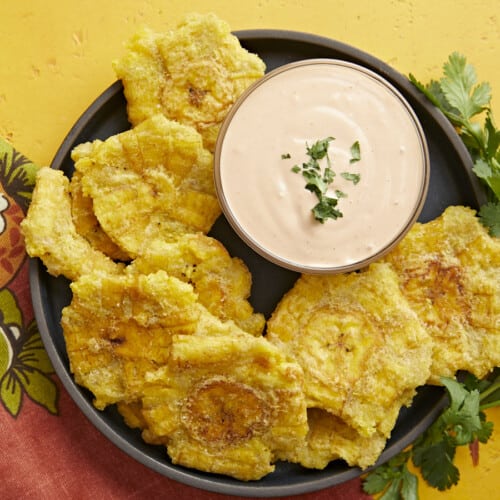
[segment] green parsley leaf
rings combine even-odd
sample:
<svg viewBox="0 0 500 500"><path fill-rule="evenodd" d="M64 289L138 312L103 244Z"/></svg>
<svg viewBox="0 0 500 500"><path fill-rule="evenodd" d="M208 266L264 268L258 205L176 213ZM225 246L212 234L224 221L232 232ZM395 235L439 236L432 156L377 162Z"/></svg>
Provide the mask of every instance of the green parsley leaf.
<svg viewBox="0 0 500 500"><path fill-rule="evenodd" d="M480 418L482 424L480 430L477 431L477 440L483 444L487 443L493 432L493 422L486 421L486 416L484 412L480 412Z"/></svg>
<svg viewBox="0 0 500 500"><path fill-rule="evenodd" d="M303 170L302 175L306 182L305 189L315 193L320 199L325 192L327 191L328 185L322 178L318 176L316 172L312 172L307 170Z"/></svg>
<svg viewBox="0 0 500 500"><path fill-rule="evenodd" d="M328 185L332 183L334 179L335 175L335 173L330 167L326 167L324 171L323 177L323 181Z"/></svg>
<svg viewBox="0 0 500 500"><path fill-rule="evenodd" d="M401 498L400 491L402 487L403 479L401 476L392 480L385 492L381 495L380 500L398 500Z"/></svg>
<svg viewBox="0 0 500 500"><path fill-rule="evenodd" d="M416 476L412 473L405 467L404 475L403 480L401 486L401 497L405 500L418 500L418 480Z"/></svg>
<svg viewBox="0 0 500 500"><path fill-rule="evenodd" d="M407 463L410 457L410 452L401 452L386 463L368 474L363 483L363 490L368 494L373 495L383 493L380 499L391 500L399 500L402 498L406 500L418 500L418 482L417 477L407 469Z"/></svg>
<svg viewBox="0 0 500 500"><path fill-rule="evenodd" d="M291 157L290 153L285 153L281 155L281 159L290 159Z"/></svg>
<svg viewBox="0 0 500 500"><path fill-rule="evenodd" d="M414 445L412 458L415 465L421 469L422 476L427 482L431 486L441 490L445 490L458 483L460 475L457 467L453 464L456 448L445 438L435 443L431 444L424 442Z"/></svg>
<svg viewBox="0 0 500 500"><path fill-rule="evenodd" d="M495 157L497 155L500 145L500 130L496 129L496 128L493 122L493 117L491 111L488 110L485 120L485 135L487 147L486 148L486 157L491 158Z"/></svg>
<svg viewBox="0 0 500 500"><path fill-rule="evenodd" d="M488 185L492 192L496 197L498 199L500 199L500 168L496 159L492 157L488 162L482 158L478 158L475 162L473 168L473 172Z"/></svg>
<svg viewBox="0 0 500 500"><path fill-rule="evenodd" d="M414 75L410 73L409 75L409 79L412 84L425 95L428 100L438 108L452 121L450 115L452 111L452 108L448 102L441 88L440 82L435 80L431 80L428 84L424 84L418 80Z"/></svg>
<svg viewBox="0 0 500 500"><path fill-rule="evenodd" d="M467 64L466 58L462 55L455 52L450 55L447 63L443 66L445 77L441 81L441 88L448 102L452 107L456 108L463 119L467 120L480 113L488 107L491 97L491 90L488 83L482 83L474 87L477 82L476 72L472 65Z"/></svg>
<svg viewBox="0 0 500 500"><path fill-rule="evenodd" d="M442 377L441 381L446 388L450 397L450 406L440 417L449 435L451 442L454 446L459 446L471 443L476 437L477 432L481 430L482 424L479 415L479 409L480 395L478 389L469 390L462 384L455 380Z"/></svg>
<svg viewBox="0 0 500 500"><path fill-rule="evenodd" d="M363 483L363 488L364 492L370 495L374 495L380 493L386 489L394 478L390 473L390 469L388 469L388 465L384 464L375 469L373 472L369 473Z"/></svg>
<svg viewBox="0 0 500 500"><path fill-rule="evenodd" d="M343 216L342 212L335 208L337 206L338 200L334 198L323 196L317 204L313 207L312 212L316 220L324 224L328 218L336 220L338 218L344 217Z"/></svg>
<svg viewBox="0 0 500 500"><path fill-rule="evenodd" d="M355 141L352 145L350 149L351 156L350 161L350 163L354 163L361 160L361 153L359 141Z"/></svg>
<svg viewBox="0 0 500 500"><path fill-rule="evenodd" d="M342 172L340 175L345 179L349 181L353 182L354 185L358 184L361 178L360 174L347 172Z"/></svg>
<svg viewBox="0 0 500 500"><path fill-rule="evenodd" d="M324 158L327 156L329 145L335 138L330 136L322 140L317 141L310 147L306 146L307 153L311 159L315 160L319 160Z"/></svg>
<svg viewBox="0 0 500 500"><path fill-rule="evenodd" d="M500 202L492 203L494 202L489 202L481 207L479 211L479 216L482 224L488 228L491 235L496 237L500 237Z"/></svg>
<svg viewBox="0 0 500 500"><path fill-rule="evenodd" d="M488 177L489 179L493 174L491 167L484 159L480 158L478 158L474 164L473 167L473 171L476 175L477 177L486 181L487 181Z"/></svg>

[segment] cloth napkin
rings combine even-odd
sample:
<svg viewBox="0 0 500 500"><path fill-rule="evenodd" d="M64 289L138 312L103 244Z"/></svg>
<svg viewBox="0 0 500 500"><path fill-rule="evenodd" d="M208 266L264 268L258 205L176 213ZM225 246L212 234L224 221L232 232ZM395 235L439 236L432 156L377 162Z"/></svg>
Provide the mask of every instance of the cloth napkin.
<svg viewBox="0 0 500 500"><path fill-rule="evenodd" d="M104 499L196 499L209 500L242 498L203 491L178 483L147 468L117 448L86 418L69 396L55 374L42 342L34 317L29 288L29 260L25 250L19 225L29 205L37 167L0 137L0 440L0 496L1 500ZM287 498L298 500L359 500L372 498L362 492L360 479L355 479L341 485L317 492Z"/></svg>

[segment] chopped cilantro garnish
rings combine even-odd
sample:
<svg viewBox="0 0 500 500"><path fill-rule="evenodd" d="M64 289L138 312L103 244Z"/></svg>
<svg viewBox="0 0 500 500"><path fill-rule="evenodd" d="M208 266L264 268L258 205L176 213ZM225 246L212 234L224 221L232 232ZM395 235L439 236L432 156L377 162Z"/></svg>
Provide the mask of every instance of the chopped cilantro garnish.
<svg viewBox="0 0 500 500"><path fill-rule="evenodd" d="M329 145L335 138L330 136L322 140L318 140L311 146L306 145L307 155L313 160L319 160L328 157L328 151Z"/></svg>
<svg viewBox="0 0 500 500"><path fill-rule="evenodd" d="M309 158L307 162L302 163L302 165L295 165L290 169L294 173L301 173L302 177L306 181L305 188L316 195L318 202L312 209L312 213L315 219L321 223L325 223L327 219L336 219L343 216L342 212L337 208L338 200L348 195L340 190L335 190L335 197L329 196L327 192L330 186L334 181L336 174L332 168L332 164L328 151L330 143L336 138L330 136L324 139L317 141L310 146L306 144L306 152ZM351 162L360 160L360 152L359 143L356 141L351 147ZM356 184L360 181L360 175L345 172L340 175ZM290 158L290 154L282 154L280 158L285 159ZM326 165L323 169L320 160L326 160Z"/></svg>
<svg viewBox="0 0 500 500"><path fill-rule="evenodd" d="M360 180L360 174L353 173L347 172L342 172L340 175L345 179L349 181L351 181L356 185Z"/></svg>
<svg viewBox="0 0 500 500"><path fill-rule="evenodd" d="M359 141L355 141L352 145L350 149L351 156L350 163L354 163L361 160L361 153Z"/></svg>
<svg viewBox="0 0 500 500"><path fill-rule="evenodd" d="M335 198L328 197L326 196L322 196L317 204L313 207L312 211L315 219L322 223L324 223L328 218L335 219L343 216L342 212L335 208L337 206L338 200Z"/></svg>

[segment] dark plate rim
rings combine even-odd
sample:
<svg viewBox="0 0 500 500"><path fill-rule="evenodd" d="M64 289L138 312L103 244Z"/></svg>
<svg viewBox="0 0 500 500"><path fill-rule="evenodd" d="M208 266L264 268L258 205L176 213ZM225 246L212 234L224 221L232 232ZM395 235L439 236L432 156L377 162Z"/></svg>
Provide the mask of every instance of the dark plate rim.
<svg viewBox="0 0 500 500"><path fill-rule="evenodd" d="M30 283L33 306L41 337L56 373L70 396L93 425L121 450L144 465L163 475L187 485L208 491L225 494L254 497L274 497L294 495L316 491L342 483L360 476L362 472L359 468L351 467L327 477L309 479L297 484L281 484L260 486L258 482L235 482L229 478L217 476L206 477L197 471L159 463L154 459L136 448L123 436L110 427L99 415L98 411L77 387L64 362L60 357L50 335L50 329L44 309L44 291L41 286L41 278L46 272L39 259L30 259ZM425 96L416 90L409 80L390 66L377 58L361 50L342 42L318 35L299 31L272 29L235 30L234 34L243 42L270 40L297 42L340 52L349 60L356 62L377 72L405 93L410 94L419 107L424 110L443 132L457 155L462 161L467 176L474 191L475 198L481 202L486 199L485 192L472 171L472 160L465 146L445 116L427 100ZM68 152L68 148L85 129L88 123L101 107L124 89L121 82L115 81L97 97L80 116L66 136L51 162L53 168L61 165ZM370 470L383 463L410 444L434 421L446 403L444 394L437 403L413 429L384 451L375 465Z"/></svg>

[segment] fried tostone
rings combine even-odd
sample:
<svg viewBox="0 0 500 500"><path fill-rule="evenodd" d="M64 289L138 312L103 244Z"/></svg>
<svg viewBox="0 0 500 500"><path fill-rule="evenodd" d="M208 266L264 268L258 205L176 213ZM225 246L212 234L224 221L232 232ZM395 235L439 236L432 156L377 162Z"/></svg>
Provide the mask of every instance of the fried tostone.
<svg viewBox="0 0 500 500"><path fill-rule="evenodd" d="M79 145L72 155L76 160L75 167L82 175L81 182L83 194L92 199L94 213L106 234L125 252L132 257L136 257L155 239L171 241L186 233L208 232L220 213L213 180L213 156L203 148L200 135L194 129L169 120L160 114L130 130L113 136L103 142L99 140Z"/></svg>
<svg viewBox="0 0 500 500"><path fill-rule="evenodd" d="M89 242L91 246L100 251L114 260L126 262L130 260L130 256L114 243L104 231L94 213L92 200L90 197L83 194L81 183L81 172L77 171L72 176L70 181L71 209L72 216L76 230L82 236Z"/></svg>
<svg viewBox="0 0 500 500"><path fill-rule="evenodd" d="M264 315L254 312L252 307L248 300L251 291L252 277L247 267L241 259L231 257L222 244L214 238L199 233L182 235L177 242L172 243L156 240L127 268L127 272L139 272L145 274L155 272L161 269L181 280L192 284L200 302L214 315L223 321L232 320L242 329L256 336L261 335L265 324Z"/></svg>
<svg viewBox="0 0 500 500"><path fill-rule="evenodd" d="M239 338L234 336L202 337L175 335L173 339L171 365L173 376L170 388L161 390L153 388L145 393L142 412L148 426L143 434L147 441L164 443L174 463L215 473L221 473L243 480L256 480L273 471L276 460L289 454L302 443L307 432L307 418L303 388L302 369L262 337L247 336Z"/></svg>
<svg viewBox="0 0 500 500"><path fill-rule="evenodd" d="M410 404L416 388L425 383L429 375L432 348L430 338L414 312L409 306L399 289L397 276L388 264L373 264L364 272L341 275L303 275L281 301L268 323L267 338L298 361L304 370L307 406L322 409L338 417L363 437L378 435L389 437L401 407Z"/></svg>
<svg viewBox="0 0 500 500"><path fill-rule="evenodd" d="M324 469L332 460L343 459L349 466L358 466L363 469L375 464L385 447L387 437L377 431L371 437L364 437L338 417L324 410L316 408L307 409L309 431L304 442L300 444L285 458L290 461L299 463L306 468Z"/></svg>
<svg viewBox="0 0 500 500"><path fill-rule="evenodd" d="M459 206L453 206L447 208L439 218L425 224L417 223L398 246L384 259L393 266L400 278L401 289L412 307L418 314L432 338L434 347L429 383L439 384L439 377L454 377L458 370L466 370L481 379L496 366L500 366L500 240L489 236L486 228L480 224L473 209Z"/></svg>
<svg viewBox="0 0 500 500"><path fill-rule="evenodd" d="M94 404L99 410L119 401L132 402L140 398L147 377L161 366L166 365L170 352L171 337L174 333L195 334L201 310L191 286L167 275L164 271L148 275L110 275L90 273L71 283L72 299L71 304L63 309L61 321L71 368L77 383L89 389L95 396Z"/></svg>
<svg viewBox="0 0 500 500"><path fill-rule="evenodd" d="M212 14L205 15L190 14L175 29L162 33L156 33L147 28L139 32L128 43L125 55L113 63L117 77L122 80L127 103L129 121L135 126L150 117L160 112L169 118L196 128L202 136L205 147L213 153L219 128L230 107L249 85L264 75L265 65L259 57L242 48L237 38L231 34L229 25Z"/></svg>
<svg viewBox="0 0 500 500"><path fill-rule="evenodd" d="M41 167L37 173L32 199L26 218L22 221L21 226L24 235L27 253L32 257L40 258L51 275L56 276L62 275L71 280L75 280L82 275L94 271L105 273L120 273L124 267L117 264L104 254L92 247L88 241L77 232L71 215L71 200L69 192L69 181L62 171L52 169L48 167Z"/></svg>

